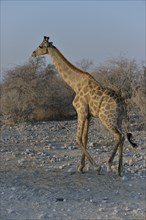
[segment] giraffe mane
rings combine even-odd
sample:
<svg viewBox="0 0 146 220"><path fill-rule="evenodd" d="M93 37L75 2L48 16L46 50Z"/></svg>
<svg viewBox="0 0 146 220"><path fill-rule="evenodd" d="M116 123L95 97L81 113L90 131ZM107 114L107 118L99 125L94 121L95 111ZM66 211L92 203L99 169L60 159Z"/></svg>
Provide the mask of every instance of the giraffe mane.
<svg viewBox="0 0 146 220"><path fill-rule="evenodd" d="M84 71L70 63L61 53L55 46L55 49L58 54L65 62L66 63L68 63L66 64L74 70L79 72L80 73L89 75L89 73L85 71Z"/></svg>

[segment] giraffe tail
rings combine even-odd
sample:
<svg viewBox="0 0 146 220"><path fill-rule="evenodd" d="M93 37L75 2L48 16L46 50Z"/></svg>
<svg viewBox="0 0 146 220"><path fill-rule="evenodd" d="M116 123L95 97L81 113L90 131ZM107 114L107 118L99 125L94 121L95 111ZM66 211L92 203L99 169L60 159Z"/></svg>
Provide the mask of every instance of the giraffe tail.
<svg viewBox="0 0 146 220"><path fill-rule="evenodd" d="M132 138L132 134L131 133L127 133L127 138L130 143L131 144L133 148L137 148L139 146L137 144L133 142Z"/></svg>
<svg viewBox="0 0 146 220"><path fill-rule="evenodd" d="M128 130L128 125L129 119L127 115L127 109L124 110L126 110L125 113L126 113L125 116L126 130L127 134L127 138L129 142L133 148L137 148L139 146L133 141L133 137L132 132L131 134Z"/></svg>

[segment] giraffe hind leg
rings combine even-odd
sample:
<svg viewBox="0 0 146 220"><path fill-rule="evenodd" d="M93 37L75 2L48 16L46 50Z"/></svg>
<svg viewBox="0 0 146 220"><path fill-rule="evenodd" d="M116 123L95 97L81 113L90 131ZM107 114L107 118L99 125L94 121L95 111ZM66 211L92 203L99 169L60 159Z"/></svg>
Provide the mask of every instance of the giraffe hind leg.
<svg viewBox="0 0 146 220"><path fill-rule="evenodd" d="M121 142L121 143L118 148L119 154L119 160L118 173L119 176L122 176L123 164L123 147L124 141L125 139L123 135Z"/></svg>
<svg viewBox="0 0 146 220"><path fill-rule="evenodd" d="M122 172L123 156L123 146L125 138L124 137L123 133L117 128L113 129L112 129L111 133L112 133L116 142L116 144L113 151L111 156L108 161L108 169L110 172L112 164L114 158L117 151L118 149L119 155L119 160L118 173L120 177Z"/></svg>

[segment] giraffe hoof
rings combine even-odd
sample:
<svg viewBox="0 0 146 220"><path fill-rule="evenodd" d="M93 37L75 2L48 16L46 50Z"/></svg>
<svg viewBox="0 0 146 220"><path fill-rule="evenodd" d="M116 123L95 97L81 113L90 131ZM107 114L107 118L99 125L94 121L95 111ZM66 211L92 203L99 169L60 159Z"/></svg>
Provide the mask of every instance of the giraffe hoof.
<svg viewBox="0 0 146 220"><path fill-rule="evenodd" d="M79 166L77 170L79 173L84 173L83 168L82 166Z"/></svg>
<svg viewBox="0 0 146 220"><path fill-rule="evenodd" d="M121 177L123 177L123 172L118 170L118 175Z"/></svg>

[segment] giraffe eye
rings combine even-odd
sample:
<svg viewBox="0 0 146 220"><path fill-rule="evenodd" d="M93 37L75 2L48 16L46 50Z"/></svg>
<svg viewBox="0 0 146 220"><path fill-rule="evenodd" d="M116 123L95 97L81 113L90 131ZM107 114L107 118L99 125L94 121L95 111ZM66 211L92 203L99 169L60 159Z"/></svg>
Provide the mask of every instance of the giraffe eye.
<svg viewBox="0 0 146 220"><path fill-rule="evenodd" d="M41 46L39 46L39 48L44 48Z"/></svg>

